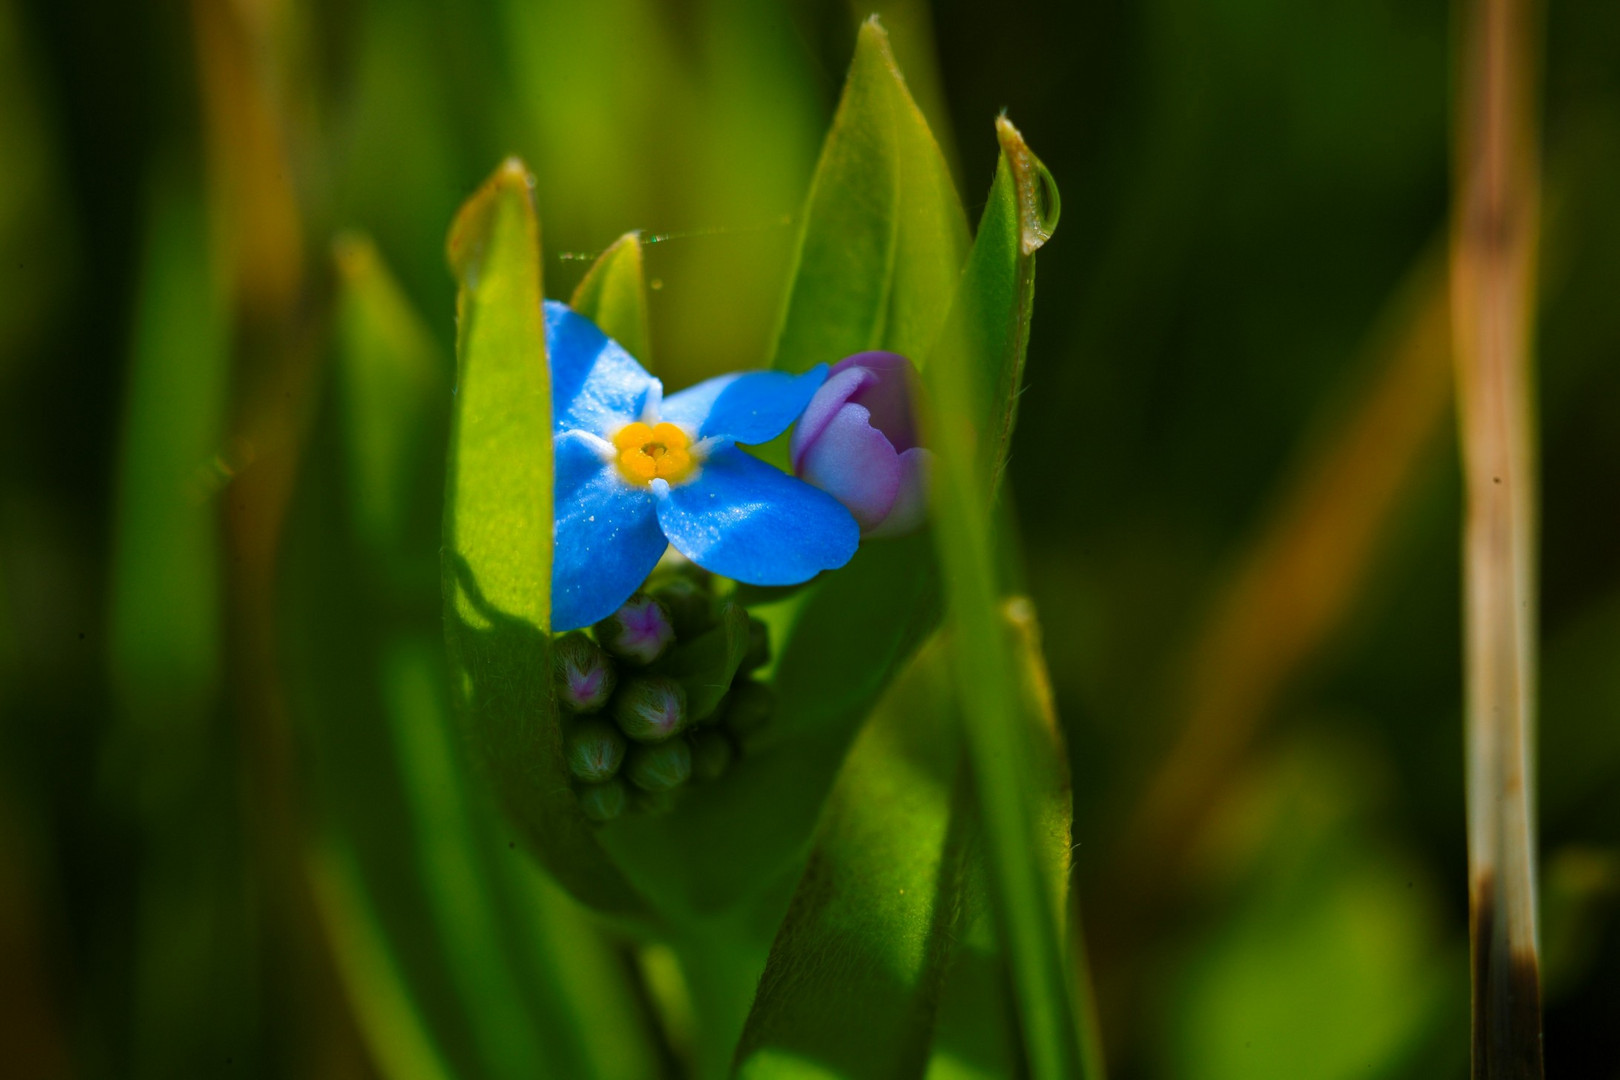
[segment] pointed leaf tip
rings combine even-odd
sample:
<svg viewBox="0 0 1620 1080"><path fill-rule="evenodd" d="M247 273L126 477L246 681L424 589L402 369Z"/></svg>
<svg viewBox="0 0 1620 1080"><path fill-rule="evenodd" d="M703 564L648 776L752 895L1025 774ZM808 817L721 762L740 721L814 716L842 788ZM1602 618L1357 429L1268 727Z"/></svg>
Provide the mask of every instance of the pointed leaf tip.
<svg viewBox="0 0 1620 1080"><path fill-rule="evenodd" d="M447 239L446 253L449 264L457 279L469 285L476 283L487 240L492 228L495 211L505 197L515 194L529 200L529 217L533 212L534 178L520 158L513 156L504 160L474 194L467 199L457 212Z"/></svg>
<svg viewBox="0 0 1620 1080"><path fill-rule="evenodd" d="M351 282L376 266L377 260L375 249L368 236L355 230L345 229L332 240L331 252L334 265L340 276L347 282Z"/></svg>
<svg viewBox="0 0 1620 1080"><path fill-rule="evenodd" d="M1030 149L1018 129L1003 115L996 119L997 138L1010 166L1016 187L1020 222L1020 247L1023 255L1030 256L1051 238L1060 217L1061 205L1059 191L1048 169Z"/></svg>
<svg viewBox="0 0 1620 1080"><path fill-rule="evenodd" d="M623 346L650 372L656 373L651 362L647 289L645 281L642 244L638 230L623 235L601 254L575 289L569 302L571 309L590 319L611 338Z"/></svg>
<svg viewBox="0 0 1620 1080"><path fill-rule="evenodd" d="M820 157L803 214L789 293L778 330L774 367L794 373L862 350L883 349L914 357L926 355L944 319L971 240L968 223L940 148L910 93L880 23L863 22L843 92Z"/></svg>

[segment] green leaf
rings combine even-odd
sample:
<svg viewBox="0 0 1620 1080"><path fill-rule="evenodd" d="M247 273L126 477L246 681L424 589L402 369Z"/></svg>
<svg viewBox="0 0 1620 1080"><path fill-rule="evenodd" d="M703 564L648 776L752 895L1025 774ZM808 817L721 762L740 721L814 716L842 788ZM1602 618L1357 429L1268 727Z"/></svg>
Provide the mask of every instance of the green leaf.
<svg viewBox="0 0 1620 1080"><path fill-rule="evenodd" d="M1038 799L1042 761L1049 759L1020 718L1026 709L1024 679L1001 611L998 546L993 526L993 494L1013 424L1033 299L1034 253L1050 234L1051 222L1041 203L1050 179L1004 117L996 125L1003 155L948 324L922 373L926 391L925 430L937 460L932 494L936 538L948 593L948 623L971 772L984 823L986 856L1031 1071L1038 1077L1098 1076L1101 1059L1090 1036L1079 1038L1063 880L1055 880L1043 857L1053 829Z"/></svg>
<svg viewBox="0 0 1620 1080"><path fill-rule="evenodd" d="M311 866L323 919L336 947L344 980L380 1064L391 1077L566 1075L637 1078L654 1068L646 1037L633 1021L637 1008L615 947L518 852L454 729L436 567L444 465L442 454L450 404L440 362L367 240L350 237L339 244L338 350L331 393L323 403L291 518L280 596L288 698L313 769L318 838ZM396 494L397 512L379 517L365 489L374 484ZM403 567L379 572L380 557L391 553Z"/></svg>
<svg viewBox="0 0 1620 1080"><path fill-rule="evenodd" d="M448 455L444 531L445 624L454 689L473 744L504 806L523 830L525 839L564 886L592 907L626 916L646 911L646 905L605 855L571 791L550 675L549 628L552 510L551 404L541 309L542 292L539 231L529 177L522 164L510 158L468 202L456 217L448 243L449 259L458 279L458 374Z"/></svg>
<svg viewBox="0 0 1620 1080"><path fill-rule="evenodd" d="M550 391L541 308L542 293L539 226L528 175L520 162L510 158L460 209L448 240L448 257L458 280L458 376L447 474L446 545L487 605L542 632L549 629L552 499ZM453 608L465 618L478 618L462 595Z"/></svg>
<svg viewBox="0 0 1620 1080"><path fill-rule="evenodd" d="M702 721L711 715L727 692L748 651L749 641L749 617L742 605L728 602L722 606L718 625L679 647L655 666L655 673L677 679L686 689L689 720Z"/></svg>
<svg viewBox="0 0 1620 1080"><path fill-rule="evenodd" d="M1009 967L994 915L980 811L963 754L951 648L937 637L892 685L852 748L818 827L814 851L773 949L738 1057L741 1075L868 1076L923 1075L938 1077L1008 1076L1027 1072L1010 990ZM1068 875L1070 802L1066 764L1028 601L1008 603L997 620L1007 632L1014 666L1015 721L1037 753L1025 781L1038 821L1037 860L1050 891L1061 897Z"/></svg>
<svg viewBox="0 0 1620 1080"><path fill-rule="evenodd" d="M647 292L645 283L642 247L638 233L630 232L622 236L599 257L576 288L569 302L571 309L590 319L606 334L621 345L650 372L654 371L651 356Z"/></svg>
<svg viewBox="0 0 1620 1080"><path fill-rule="evenodd" d="M796 372L861 351L885 348L918 359L927 353L945 317L969 243L968 225L942 153L896 67L885 31L874 17L863 24L844 92L820 158L802 220L793 278L777 341L774 367Z"/></svg>
<svg viewBox="0 0 1620 1080"><path fill-rule="evenodd" d="M992 1080L1028 1074L1011 989L1010 974L996 923L981 830L972 828L963 844L958 901L960 909L952 949L935 1012L935 1035L926 1071L927 1080Z"/></svg>
<svg viewBox="0 0 1620 1080"><path fill-rule="evenodd" d="M961 815L960 743L955 726L940 721L950 713L950 690L943 649L936 644L920 653L891 687L852 747L819 824L814 849L771 952L736 1058L741 1077L814 1076L861 1078L920 1075L927 1058L937 999L958 908Z"/></svg>

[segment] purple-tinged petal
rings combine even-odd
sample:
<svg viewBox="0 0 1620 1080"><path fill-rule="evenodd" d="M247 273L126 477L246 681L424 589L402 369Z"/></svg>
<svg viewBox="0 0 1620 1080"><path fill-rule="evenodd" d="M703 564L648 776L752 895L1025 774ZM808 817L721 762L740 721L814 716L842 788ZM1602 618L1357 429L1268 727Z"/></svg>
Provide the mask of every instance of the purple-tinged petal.
<svg viewBox="0 0 1620 1080"><path fill-rule="evenodd" d="M543 302L548 357L552 383L553 432L559 434L576 428L606 438L625 424L639 419L657 383L625 349L609 338L588 319L555 300Z"/></svg>
<svg viewBox="0 0 1620 1080"><path fill-rule="evenodd" d="M683 426L698 437L723 436L748 445L766 442L778 436L801 415L827 376L827 367L823 363L797 376L780 372L764 371L723 375L698 384L669 397L662 403L661 419Z"/></svg>
<svg viewBox="0 0 1620 1080"><path fill-rule="evenodd" d="M918 389L916 372L909 360L900 354L874 351L854 355L838 362L833 369L834 374L855 367L864 369L873 375L848 400L864 407L870 412L872 426L884 434L897 452L903 453L917 445L913 401Z"/></svg>
<svg viewBox="0 0 1620 1080"><path fill-rule="evenodd" d="M821 571L842 566L852 557L859 543L859 525L835 498L731 446L711 453L697 478L677 488L655 480L658 520L670 542L687 557L709 571L753 585L788 585L806 581Z"/></svg>
<svg viewBox="0 0 1620 1080"><path fill-rule="evenodd" d="M790 440L790 461L795 471L799 470L801 460L807 446L817 439L836 413L875 376L861 367L845 368L841 361L811 400L801 416Z"/></svg>
<svg viewBox="0 0 1620 1080"><path fill-rule="evenodd" d="M586 627L614 613L650 573L667 546L657 520L656 501L649 489L627 485L611 462L604 461L598 448L577 433L555 439L555 522L552 579L552 629L558 632Z"/></svg>
<svg viewBox="0 0 1620 1080"><path fill-rule="evenodd" d="M929 485L933 466L933 453L921 447L914 447L899 455L900 478L896 497L886 517L864 535L875 538L895 537L911 533L923 525L927 519Z"/></svg>
<svg viewBox="0 0 1620 1080"><path fill-rule="evenodd" d="M898 494L901 477L900 459L884 435L871 426L867 409L857 404L847 403L836 412L807 449L798 463L797 472L802 479L837 498L854 516L864 532L876 527L889 514Z"/></svg>

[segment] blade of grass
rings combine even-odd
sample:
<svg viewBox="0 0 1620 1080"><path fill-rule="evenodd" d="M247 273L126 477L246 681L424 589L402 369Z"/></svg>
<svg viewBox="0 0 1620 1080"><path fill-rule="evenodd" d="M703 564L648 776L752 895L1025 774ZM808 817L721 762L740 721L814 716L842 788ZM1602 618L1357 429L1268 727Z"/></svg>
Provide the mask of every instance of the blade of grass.
<svg viewBox="0 0 1620 1080"><path fill-rule="evenodd" d="M221 252L237 306L247 318L287 318L298 298L304 267L303 230L286 138L286 103L270 90L289 75L275 69L276 43L244 9L214 3L192 2L191 10L213 200L220 224Z"/></svg>
<svg viewBox="0 0 1620 1080"><path fill-rule="evenodd" d="M1182 719L1179 731L1118 844L1118 879L1133 913L1143 914L1171 887L1168 879L1221 785L1269 715L1278 696L1349 615L1384 534L1439 437L1450 395L1450 316L1443 268L1438 251L1420 261L1394 296L1356 367L1372 371L1366 386L1320 438L1306 441L1285 485L1191 647L1184 676L1176 682L1170 707Z"/></svg>
<svg viewBox="0 0 1620 1080"><path fill-rule="evenodd" d="M111 621L112 665L123 699L144 715L137 721L170 729L199 725L219 682L220 645L218 525L207 479L223 436L229 377L228 317L209 253L210 240L200 193L185 182L161 173L153 179L148 222L149 234L140 284L119 475Z"/></svg>
<svg viewBox="0 0 1620 1080"><path fill-rule="evenodd" d="M1106 913L1111 929L1101 973L1108 977L1108 956L1127 956L1175 889L1175 875L1183 855L1196 840L1209 807L1240 771L1241 760L1276 713L1278 699L1351 617L1390 528L1413 499L1446 423L1453 390L1451 308L1444 245L1439 243L1415 263L1385 305L1352 367L1359 385L1302 443L1252 542L1241 551L1222 593L1198 630L1165 708L1181 717L1180 728L1117 843L1107 897L1120 897L1122 905Z"/></svg>
<svg viewBox="0 0 1620 1080"><path fill-rule="evenodd" d="M393 1080L452 1080L453 1075L428 1033L428 1027L406 988L406 981L390 941L379 931L380 920L369 904L353 855L333 841L317 842L308 853L308 871L319 913L329 933L340 974L348 988L361 1027L383 1074Z"/></svg>
<svg viewBox="0 0 1620 1080"><path fill-rule="evenodd" d="M1457 103L1452 244L1452 303L1460 426L1466 497L1464 541L1467 761L1473 998L1473 1076L1481 1078L1538 1078L1543 1075L1532 774L1536 685L1535 476L1530 353L1534 322L1539 210L1539 173L1534 86L1539 12L1528 0L1473 0L1465 10Z"/></svg>
<svg viewBox="0 0 1620 1080"><path fill-rule="evenodd" d="M1037 827L1036 859L1059 903L1060 924L1067 913L1067 958L1071 959L1076 1027L1084 1075L1102 1080L1105 1071L1099 1025L1087 945L1077 900L1064 907L1073 871L1073 805L1069 759L1041 643L1041 632L1033 603L1025 596L1014 596L1003 604L1001 614L1009 634L1023 731L1034 754L1028 786Z"/></svg>
<svg viewBox="0 0 1620 1080"><path fill-rule="evenodd" d="M968 829L961 843L960 913L954 932L950 963L941 992L935 1038L927 1075L932 1080L1020 1075L1028 1072L1028 1052L1021 1040L1014 977L997 923L998 910L982 825ZM1061 905L1072 870L1071 822L1073 814L1068 762L1042 652L1034 608L1027 598L1014 597L1001 607L1017 684L1019 724L1033 751L1025 787L1030 791L1038 838L1034 857ZM1082 1054L1096 1054L1085 1065L1101 1076L1100 1045L1077 906L1073 908L1072 943L1076 968L1076 1009ZM970 783L958 795L970 804L976 799Z"/></svg>
<svg viewBox="0 0 1620 1080"><path fill-rule="evenodd" d="M442 500L425 498L424 476L441 476L444 457L434 442L442 440L447 425L450 372L440 346L405 298L368 238L348 233L335 242L333 252L338 276L336 389L341 396L342 438L353 503L350 514L357 542L368 548L386 577L403 592L421 592L419 545L424 516L441 514Z"/></svg>
<svg viewBox="0 0 1620 1080"><path fill-rule="evenodd" d="M142 842L133 985L128 988L134 1037L129 1056L130 1076L192 1075L225 1055L230 1042L252 1043L243 998L210 992L211 986L240 985L248 978L256 938L247 922L247 879L240 860L240 821L232 811L236 772L213 765L230 744L218 714L223 662L223 580L218 505L211 497L225 421L230 375L229 314L216 271L199 169L165 155L151 175L119 468L111 590L110 663L121 711L118 722L126 749L108 776L119 817L136 822Z"/></svg>
<svg viewBox="0 0 1620 1080"><path fill-rule="evenodd" d="M1036 1077L1101 1076L1101 1057L1093 1028L1079 1023L1088 1013L1077 1012L1062 882L1054 882L1043 865L1043 822L1033 783L1047 763L1021 718L1020 676L1011 633L1002 619L996 538L993 529L993 494L1011 431L1033 300L1034 254L1050 234L1057 210L1049 178L1012 125L1003 118L996 125L1002 153L992 191L951 312L923 374L928 400L926 431L937 462L933 489L935 532L949 603L948 627L971 772L982 816L993 895L1010 965L1026 1055Z"/></svg>
<svg viewBox="0 0 1620 1080"><path fill-rule="evenodd" d="M510 158L469 201L456 217L447 247L458 282L458 376L447 465L444 549L445 618L453 685L474 746L504 805L523 829L526 841L567 888L596 909L627 915L646 912L646 905L602 851L570 788L550 675L549 640L552 504L550 389L540 305L542 296L539 228L529 174L520 162Z"/></svg>

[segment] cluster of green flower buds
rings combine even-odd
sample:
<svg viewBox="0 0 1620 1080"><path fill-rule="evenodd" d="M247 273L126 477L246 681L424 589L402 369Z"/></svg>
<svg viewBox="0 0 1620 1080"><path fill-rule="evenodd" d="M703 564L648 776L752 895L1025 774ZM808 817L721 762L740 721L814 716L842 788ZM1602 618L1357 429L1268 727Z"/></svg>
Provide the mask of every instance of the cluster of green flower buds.
<svg viewBox="0 0 1620 1080"><path fill-rule="evenodd" d="M555 691L565 717L565 753L583 813L592 820L605 823L631 810L654 814L670 809L679 790L692 782L712 782L724 775L775 709L770 688L749 676L769 661L770 649L766 626L716 594L713 576L686 565L657 571L644 589L588 632L576 630L552 642ZM717 699L715 687L726 687Z"/></svg>

